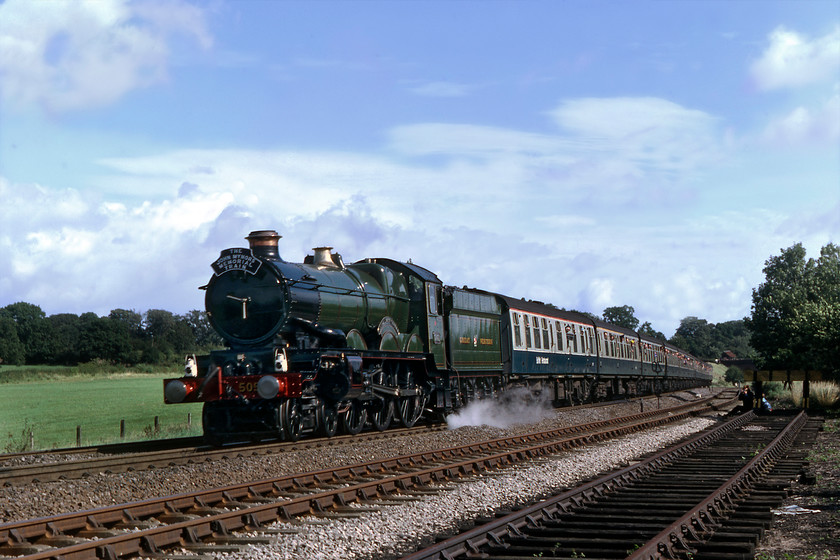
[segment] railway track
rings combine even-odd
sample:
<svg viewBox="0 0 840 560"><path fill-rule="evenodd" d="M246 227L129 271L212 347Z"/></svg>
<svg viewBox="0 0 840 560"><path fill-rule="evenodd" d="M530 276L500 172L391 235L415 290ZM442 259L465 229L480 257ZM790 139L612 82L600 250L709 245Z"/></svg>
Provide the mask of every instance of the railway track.
<svg viewBox="0 0 840 560"><path fill-rule="evenodd" d="M392 500L413 499L412 494L423 490L428 485L585 445L686 418L697 413L698 401L667 409L642 413L628 417L521 436L491 440L481 443L308 473L293 475L85 511L0 525L0 555L39 559L118 558L157 554L172 547L201 550L206 540L212 541L214 547L264 541L266 537L243 537L233 535L236 531L261 528L270 523L316 512L340 512L355 502L364 503L383 497ZM717 399L705 399L706 407L714 406Z"/></svg>
<svg viewBox="0 0 840 560"><path fill-rule="evenodd" d="M445 424L418 425L413 428L396 428L384 432L370 431L355 435L345 435L328 438L309 438L294 442L239 443L218 447L210 447L203 444L201 438L182 438L152 442L139 442L80 448L67 448L44 453L52 460L46 462L36 454L22 453L0 455L0 486L8 486L80 478L99 473L107 474L145 470L192 463L198 463L236 457L268 455L285 451L327 445L336 445L368 439L405 436L430 431L438 431L446 428ZM730 392L722 392L706 400L692 401L686 404L701 407L708 402L727 402L735 395ZM644 399L640 399L640 408L644 410ZM597 407L611 403L598 403ZM15 459L23 462L15 465Z"/></svg>
<svg viewBox="0 0 840 560"><path fill-rule="evenodd" d="M476 557L497 560L511 560L540 557L645 560L680 558L696 560L752 559L755 546L770 522L771 510L785 498L785 488L799 473L821 420L808 418L804 413L794 416L758 416L749 412L676 446L651 456L640 462L515 512L503 513L461 534L404 557L404 560L431 560Z"/></svg>
<svg viewBox="0 0 840 560"><path fill-rule="evenodd" d="M203 437L199 436L185 437L126 442L107 444L49 449L34 451L13 452L0 454L0 464L16 462L23 464L37 460L41 460L45 454L54 460L58 460L62 457L74 457L80 455L92 455L96 454L111 455L127 453L140 453L189 447L198 448L204 445Z"/></svg>
<svg viewBox="0 0 840 560"><path fill-rule="evenodd" d="M195 446L195 440L189 437L185 442L186 446L166 446L162 449L142 452L125 452L114 455L95 455L77 458L78 454L62 453L67 459L46 463L33 463L0 467L0 485L5 486L80 478L97 473L117 473L152 469L170 466L219 460L234 457L268 455L296 449L318 446L343 444L349 441L360 441L379 438L403 436L447 429L442 423L432 425L393 429L387 432L365 432L354 436L350 435L308 439L295 442L272 442L257 444L235 444L222 447Z"/></svg>

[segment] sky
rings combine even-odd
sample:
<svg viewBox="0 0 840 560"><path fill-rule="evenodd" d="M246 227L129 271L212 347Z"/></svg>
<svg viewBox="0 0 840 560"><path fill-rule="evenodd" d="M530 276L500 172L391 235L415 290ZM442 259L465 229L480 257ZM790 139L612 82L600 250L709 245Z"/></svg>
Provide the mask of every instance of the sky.
<svg viewBox="0 0 840 560"><path fill-rule="evenodd" d="M598 314L610 306L632 305L637 318L670 337L685 316L717 323L749 316L752 290L762 282L765 260L800 242L814 258L828 242L840 243L840 4L833 0L483 1L141 1L99 0L94 2L7 0L0 4L0 307L25 300L48 314L163 309L179 314L203 307L203 291L221 249L245 246L251 230L276 229L283 259L299 263L313 247L332 246L347 263L374 256L414 262L436 273L445 284L479 288Z"/></svg>

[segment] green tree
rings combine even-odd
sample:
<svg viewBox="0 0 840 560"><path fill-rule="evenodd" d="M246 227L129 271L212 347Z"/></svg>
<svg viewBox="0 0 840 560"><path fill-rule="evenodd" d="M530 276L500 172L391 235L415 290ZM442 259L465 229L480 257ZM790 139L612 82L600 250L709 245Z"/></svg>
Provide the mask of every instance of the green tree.
<svg viewBox="0 0 840 560"><path fill-rule="evenodd" d="M670 342L676 346L682 348L698 358L706 360L711 360L717 358L720 354L715 352L712 348L712 326L704 319L700 319L694 316L690 316L682 319L680 324Z"/></svg>
<svg viewBox="0 0 840 560"><path fill-rule="evenodd" d="M47 320L50 324L53 335L53 347L54 349L52 362L61 365L76 365L79 361L79 353L78 348L79 338L82 326L80 316L73 314L56 314L48 317Z"/></svg>
<svg viewBox="0 0 840 560"><path fill-rule="evenodd" d="M46 315L40 307L26 302L19 302L5 306L0 311L0 315L10 318L15 322L18 339L24 348L26 364L36 364L51 363L54 352L52 343L53 338L49 324L46 319Z"/></svg>
<svg viewBox="0 0 840 560"><path fill-rule="evenodd" d="M638 332L643 335L649 336L663 341L667 340L667 337L661 332L654 330L650 322L645 322L639 327Z"/></svg>
<svg viewBox="0 0 840 560"><path fill-rule="evenodd" d="M125 363L130 353L131 347L128 329L124 323L107 318L101 318L93 313L85 313L80 318L81 327L78 342L79 360L83 362L100 359L113 363Z"/></svg>
<svg viewBox="0 0 840 560"><path fill-rule="evenodd" d="M639 320L634 316L635 311L633 307L625 305L623 306L615 306L604 309L603 314L603 320L609 323L634 330L639 326Z"/></svg>
<svg viewBox="0 0 840 560"><path fill-rule="evenodd" d="M724 375L725 381L731 383L740 383L744 381L744 376L743 371L739 368L735 366L730 366L726 371Z"/></svg>
<svg viewBox="0 0 840 560"><path fill-rule="evenodd" d="M186 319L179 317L168 311L152 309L146 312L144 319L145 332L148 343L144 353L144 360L153 363L160 363L191 351L195 351L196 347L195 335L190 324Z"/></svg>
<svg viewBox="0 0 840 560"><path fill-rule="evenodd" d="M213 328L210 323L208 315L205 311L192 310L181 318L190 325L192 330L196 347L202 349L207 349L220 348L224 346L224 341Z"/></svg>
<svg viewBox="0 0 840 560"><path fill-rule="evenodd" d="M143 318L141 314L133 310L115 309L109 313L108 318L125 324L129 332L133 336L142 336L143 332Z"/></svg>
<svg viewBox="0 0 840 560"><path fill-rule="evenodd" d="M729 350L740 358L754 358L755 352L750 343L750 333L746 326L744 320L734 320L711 325L712 329L711 335L712 341L711 353L718 358L724 351Z"/></svg>
<svg viewBox="0 0 840 560"><path fill-rule="evenodd" d="M840 324L840 248L831 242L822 248L818 259L806 259L806 252L800 242L765 261L765 281L752 291L752 314L745 322L751 333L751 345L756 351L761 365L768 368L817 369L834 376L840 374Z"/></svg>
<svg viewBox="0 0 840 560"><path fill-rule="evenodd" d="M16 324L14 320L7 316L0 315L0 364L15 365L23 365L25 358L25 350L23 345L18 338Z"/></svg>

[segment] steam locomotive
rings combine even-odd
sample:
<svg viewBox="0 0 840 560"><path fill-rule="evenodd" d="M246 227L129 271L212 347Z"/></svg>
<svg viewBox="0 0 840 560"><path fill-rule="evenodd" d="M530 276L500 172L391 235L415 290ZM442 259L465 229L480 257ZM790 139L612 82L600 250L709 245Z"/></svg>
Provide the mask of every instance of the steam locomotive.
<svg viewBox="0 0 840 560"><path fill-rule="evenodd" d="M163 380L165 403L203 402L202 425L207 442L278 437L293 441L308 433L332 437L340 430L353 435L368 427L382 431L395 423L410 428L425 414L443 416L476 399L496 397L515 385L550 394L557 406L607 398L614 398L708 385L711 380L710 366L666 342L571 311L476 289L445 286L434 273L417 265L383 258L366 259L347 265L331 247L318 247L300 263L290 263L279 257L279 236L273 229L250 232L248 248L226 248L212 265L213 275L205 287L205 307L212 325L228 346L204 356L188 356L183 377Z"/></svg>

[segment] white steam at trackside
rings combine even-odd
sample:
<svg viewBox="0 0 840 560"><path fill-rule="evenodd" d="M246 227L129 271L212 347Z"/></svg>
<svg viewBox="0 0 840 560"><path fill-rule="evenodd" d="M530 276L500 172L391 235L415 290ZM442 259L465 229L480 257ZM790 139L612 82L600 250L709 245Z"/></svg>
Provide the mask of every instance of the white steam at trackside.
<svg viewBox="0 0 840 560"><path fill-rule="evenodd" d="M533 423L554 416L550 393L534 394L524 387L505 391L499 400L490 399L474 401L462 410L447 417L448 429L455 429L466 426L479 426L483 425L499 428L507 428L515 424Z"/></svg>

